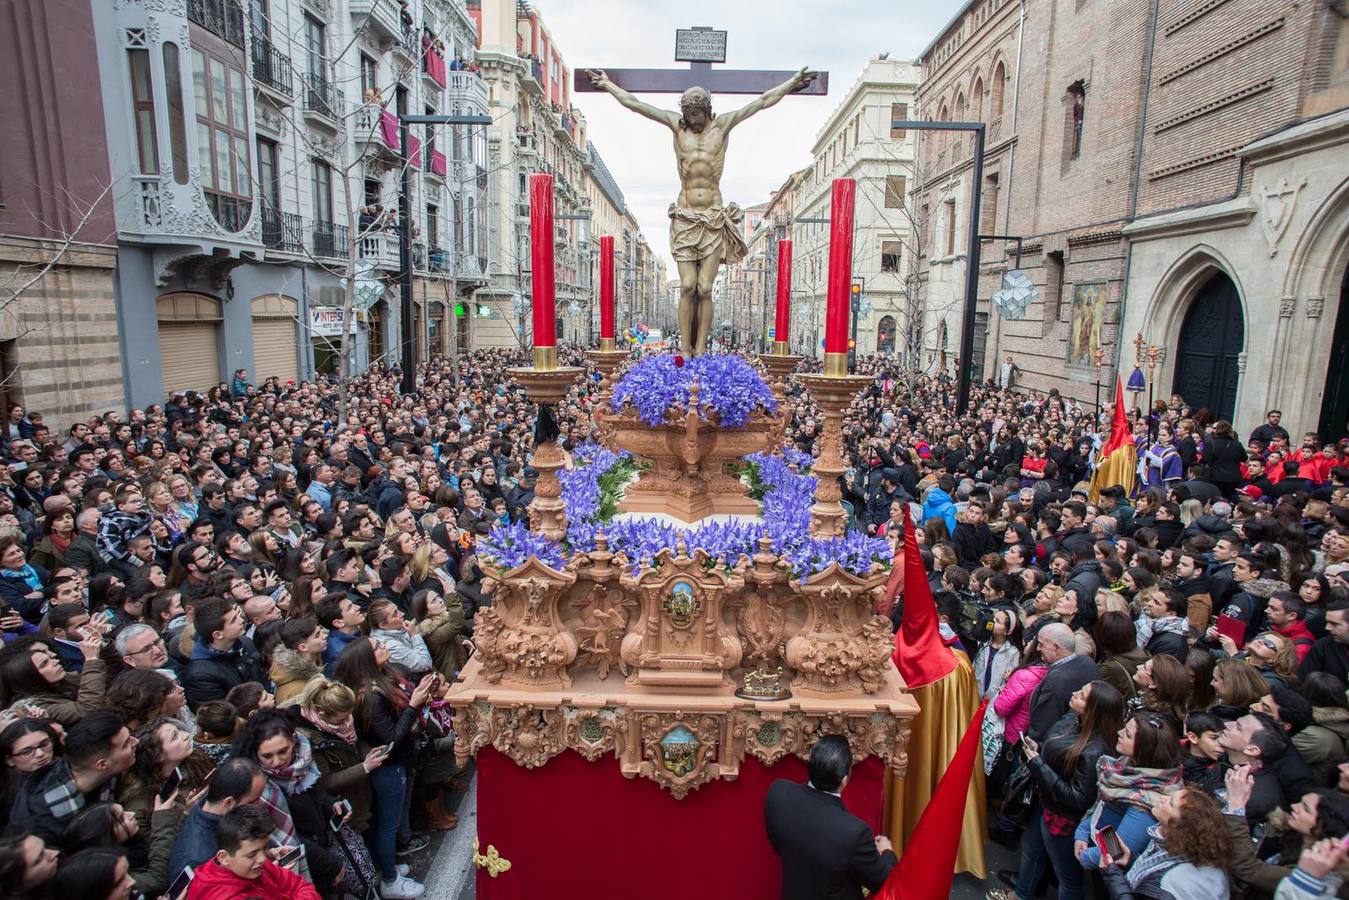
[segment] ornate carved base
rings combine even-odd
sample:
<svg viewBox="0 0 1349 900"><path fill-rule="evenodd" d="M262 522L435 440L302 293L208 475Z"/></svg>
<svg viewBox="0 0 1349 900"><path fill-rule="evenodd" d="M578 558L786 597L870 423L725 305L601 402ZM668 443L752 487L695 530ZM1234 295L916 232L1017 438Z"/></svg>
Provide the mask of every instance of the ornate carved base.
<svg viewBox="0 0 1349 900"><path fill-rule="evenodd" d="M787 379L796 369L803 357L798 355L771 353L757 355L756 360L769 373L771 386L775 397L779 403L784 402L787 383Z"/></svg>
<svg viewBox="0 0 1349 900"><path fill-rule="evenodd" d="M827 700L796 696L784 702L759 702L737 698L730 686L696 694L633 692L617 682L602 682L591 672L578 675L568 691L528 693L485 684L475 657L450 692L449 701L455 710L456 756L461 765L489 743L523 767L535 768L569 748L593 762L609 752L617 756L624 776L653 779L678 799L716 778L734 780L747 753L770 766L789 754L805 760L818 737L837 733L847 737L856 761L876 755L902 776L906 768L910 723L919 706L904 690L892 666L885 683L873 696Z"/></svg>

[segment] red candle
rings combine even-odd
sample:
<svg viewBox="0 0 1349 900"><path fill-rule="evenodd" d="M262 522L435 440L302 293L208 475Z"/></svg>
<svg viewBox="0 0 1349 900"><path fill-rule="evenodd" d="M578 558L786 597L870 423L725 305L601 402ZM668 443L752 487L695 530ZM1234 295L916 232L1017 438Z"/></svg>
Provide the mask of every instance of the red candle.
<svg viewBox="0 0 1349 900"><path fill-rule="evenodd" d="M529 177L530 196L533 328L535 348L556 346L553 188L553 176L537 172Z"/></svg>
<svg viewBox="0 0 1349 900"><path fill-rule="evenodd" d="M790 296L792 276L792 241L788 239L778 241L777 293L774 338L775 342L784 345L784 352L789 339L790 307Z"/></svg>
<svg viewBox="0 0 1349 900"><path fill-rule="evenodd" d="M846 356L848 349L850 313L851 264L856 181L850 177L833 180L830 225L830 246L827 291L825 347L826 359L826 373L835 374L830 371L830 354L842 354L843 372L846 372ZM833 360L837 367L838 356Z"/></svg>
<svg viewBox="0 0 1349 900"><path fill-rule="evenodd" d="M600 341L615 340L615 238L607 235L600 237Z"/></svg>

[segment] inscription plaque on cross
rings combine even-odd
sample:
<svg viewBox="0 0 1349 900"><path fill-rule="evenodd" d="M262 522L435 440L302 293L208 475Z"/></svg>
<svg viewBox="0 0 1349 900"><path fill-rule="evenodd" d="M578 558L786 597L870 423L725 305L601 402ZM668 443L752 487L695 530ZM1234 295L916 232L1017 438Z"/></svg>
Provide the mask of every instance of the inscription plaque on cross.
<svg viewBox="0 0 1349 900"><path fill-rule="evenodd" d="M820 95L827 93L827 74L804 67L798 70L714 70L711 65L725 61L726 32L699 27L677 32L675 59L690 61L690 69L577 69L574 85L577 92L603 91L612 95L622 106L669 129L673 135L677 170L681 189L668 211L671 220L670 249L678 270L680 289L678 312L680 346L688 355L700 355L707 347L714 321L713 300L715 282L720 266L737 263L748 251L742 234L743 210L722 198L720 183L729 135L737 124L793 94ZM758 95L739 109L713 113L711 94L717 93ZM640 93L680 93L679 110L660 109L636 97Z"/></svg>
<svg viewBox="0 0 1349 900"><path fill-rule="evenodd" d="M793 76L794 70L714 69L713 63L725 63L726 32L704 27L677 30L675 60L691 62L687 69L607 68L603 70L612 83L632 93L682 93L690 87L701 87L714 94L762 94ZM793 91L797 95L826 95L828 91L828 72L813 72L814 81ZM577 92L599 92L604 89L594 85L585 68L576 68L573 89Z"/></svg>

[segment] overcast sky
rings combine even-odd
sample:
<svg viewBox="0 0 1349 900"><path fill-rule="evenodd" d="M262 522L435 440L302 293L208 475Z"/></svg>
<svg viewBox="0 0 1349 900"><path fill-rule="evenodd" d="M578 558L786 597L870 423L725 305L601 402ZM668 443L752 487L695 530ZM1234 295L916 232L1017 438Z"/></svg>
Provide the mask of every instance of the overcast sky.
<svg viewBox="0 0 1349 900"><path fill-rule="evenodd" d="M536 0L533 4L551 31L568 65L574 70L591 67L681 68L689 65L673 61L675 29L706 25L728 31L726 68L793 70L805 65L830 73L830 92L827 96L791 97L739 126L732 137L721 185L724 198L745 207L766 201L789 173L810 163L812 146L823 123L839 105L869 58L886 50L898 58L911 59L924 49L961 6L959 0L889 3L878 0L660 0ZM679 192L670 135L663 127L628 111L607 94L574 93L573 100L587 118L589 134L616 180L652 248L666 259L669 278L677 277L668 250L668 207ZM752 99L746 95L713 95L714 112L734 108ZM644 95L644 99L670 109L677 108L677 95Z"/></svg>

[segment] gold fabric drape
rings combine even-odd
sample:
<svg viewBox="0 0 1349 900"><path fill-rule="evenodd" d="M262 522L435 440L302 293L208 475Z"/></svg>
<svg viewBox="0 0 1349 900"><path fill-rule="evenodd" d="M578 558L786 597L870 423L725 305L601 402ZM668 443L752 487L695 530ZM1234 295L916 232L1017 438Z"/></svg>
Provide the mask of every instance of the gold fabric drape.
<svg viewBox="0 0 1349 900"><path fill-rule="evenodd" d="M1137 479L1137 462L1136 447L1132 443L1123 445L1098 461L1098 466L1091 479L1089 497L1090 503L1098 503L1101 490L1109 486L1116 485L1124 487L1127 496L1132 496Z"/></svg>
<svg viewBox="0 0 1349 900"><path fill-rule="evenodd" d="M971 663L964 653L956 652L958 666L952 673L932 684L911 691L922 711L912 720L906 777L899 779L887 768L886 777L885 831L894 844L895 852L900 855L937 786L955 754L967 726L978 728L980 723L970 724L980 700ZM956 868L957 873L968 872L981 880L987 876L984 854L985 828L985 785L982 761L976 761L967 800Z"/></svg>

